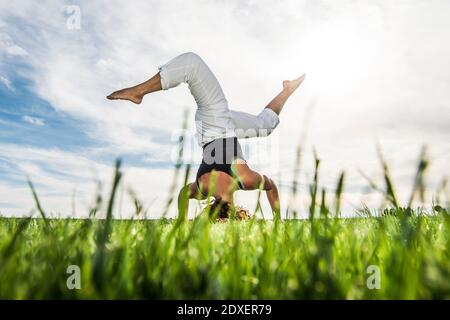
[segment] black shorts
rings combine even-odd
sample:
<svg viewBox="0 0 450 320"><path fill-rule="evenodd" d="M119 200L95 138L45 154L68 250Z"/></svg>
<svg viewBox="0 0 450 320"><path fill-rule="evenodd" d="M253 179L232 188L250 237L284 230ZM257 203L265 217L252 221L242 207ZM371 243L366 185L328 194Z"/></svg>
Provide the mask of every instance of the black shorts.
<svg viewBox="0 0 450 320"><path fill-rule="evenodd" d="M238 178L232 171L231 166L236 159L240 159L245 161L241 147L236 137L232 137L230 138L224 138L216 139L203 146L203 157L202 162L197 172L196 183L199 191L200 191L199 180L201 176L214 170L224 172L237 180L240 189L244 189Z"/></svg>

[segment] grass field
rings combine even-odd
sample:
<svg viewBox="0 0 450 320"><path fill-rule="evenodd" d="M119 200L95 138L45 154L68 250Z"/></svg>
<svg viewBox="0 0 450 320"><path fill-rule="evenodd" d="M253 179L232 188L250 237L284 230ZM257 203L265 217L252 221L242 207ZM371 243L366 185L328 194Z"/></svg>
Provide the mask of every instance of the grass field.
<svg viewBox="0 0 450 320"><path fill-rule="evenodd" d="M213 223L206 212L192 221L163 219L157 220L114 220L112 216L115 194L121 175L118 162L110 198L106 203L106 219L94 219L102 204L100 197L90 213L91 219L77 220L48 220L31 183L31 187L41 219L0 219L0 299L97 298L198 299L386 299L450 299L450 217L448 210L438 205L431 206L429 212L410 209L416 195L421 196L424 190L423 177L428 162L422 153L409 203L404 209L399 205L386 163L382 159L385 187L372 186L385 194L386 208L374 215L369 209L359 213L361 218L344 219L339 217L340 198L344 188L344 174L340 175L331 205L327 203L324 190L320 189L317 180L319 161L316 161L316 175L311 183L309 220L262 220L253 218L245 222L230 220L225 223ZM78 266L81 288L70 290L67 283L73 283L73 265ZM136 215L142 214L142 207L136 199ZM175 176L180 175L181 166L177 166ZM170 195L168 205L174 200Z"/></svg>
<svg viewBox="0 0 450 320"><path fill-rule="evenodd" d="M1 256L0 273L0 298L34 299L49 298L154 298L295 299L357 299L364 298L425 299L450 298L449 215L431 216L391 216L380 218L338 219L321 219L279 222L256 220L213 224L205 217L183 224L161 220L145 221L54 220L4 219L0 221ZM69 290L66 284L68 265L79 265L81 273L81 290ZM367 282L373 271L369 266L376 266L380 272L380 289L368 289Z"/></svg>

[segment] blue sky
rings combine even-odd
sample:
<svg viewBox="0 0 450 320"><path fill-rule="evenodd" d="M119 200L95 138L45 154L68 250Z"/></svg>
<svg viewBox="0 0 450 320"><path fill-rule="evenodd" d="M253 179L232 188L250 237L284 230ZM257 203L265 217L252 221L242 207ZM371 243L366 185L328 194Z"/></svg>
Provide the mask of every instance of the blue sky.
<svg viewBox="0 0 450 320"><path fill-rule="evenodd" d="M46 210L53 215L71 216L73 199L77 205L76 215L85 215L93 201L98 182L102 180L102 193L107 195L114 160L119 157L124 160L125 177L120 190L122 200L116 214L128 215L133 207L127 194L132 188L146 205L151 206L150 215L157 216L167 197L176 151L174 147L182 125L184 111L189 109L187 161L192 162L194 171L201 155L193 137L195 103L184 86L147 97L140 107L124 102L109 102L104 97L116 89L144 81L157 71L157 66L186 51L193 51L201 55L218 77L232 109L256 113L279 91L282 80L307 72L308 76L300 91L290 99L281 116L281 124L271 138L244 141L249 162L254 168L274 177L281 186L283 207L294 206L306 212L308 197L289 198L296 147L302 141L305 151L299 180L305 194L312 175L312 153L315 148L322 160L321 183L331 191L341 170L349 172L344 206L348 212L360 207L362 201L376 208L380 197L367 189L367 184L357 171L361 170L380 183L381 173L375 150L376 141L380 143L392 168L400 197L407 200L420 148L427 144L432 161L427 182L433 191L448 173L450 101L450 45L446 40L450 30L450 3L444 0L418 1L282 1L197 1L187 7L183 1L47 1L0 1L0 215L27 215L34 205L26 183L27 176L34 182ZM236 196L238 202L252 208L256 194L239 192ZM80 9L79 28L73 28L73 11L67 9L74 5ZM267 213L269 205L262 203Z"/></svg>

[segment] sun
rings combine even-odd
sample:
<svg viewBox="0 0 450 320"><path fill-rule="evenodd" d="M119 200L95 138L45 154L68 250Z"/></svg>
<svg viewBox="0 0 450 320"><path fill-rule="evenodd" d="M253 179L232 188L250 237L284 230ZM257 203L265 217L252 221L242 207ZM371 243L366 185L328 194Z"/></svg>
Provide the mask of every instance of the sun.
<svg viewBox="0 0 450 320"><path fill-rule="evenodd" d="M301 39L297 49L300 54L301 63L308 75L309 86L318 93L325 94L341 93L357 86L363 81L369 69L374 67L373 61L370 61L373 54L369 41L355 29L348 28L344 25L340 26L335 24L333 25L325 25L314 29L307 33L305 38Z"/></svg>

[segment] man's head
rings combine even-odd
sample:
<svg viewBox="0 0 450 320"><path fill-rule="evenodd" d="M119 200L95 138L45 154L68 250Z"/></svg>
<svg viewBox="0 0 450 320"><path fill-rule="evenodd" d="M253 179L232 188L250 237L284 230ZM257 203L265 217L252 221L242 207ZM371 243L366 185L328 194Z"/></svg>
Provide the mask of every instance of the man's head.
<svg viewBox="0 0 450 320"><path fill-rule="evenodd" d="M228 202L218 199L217 199L210 205L210 209L209 213L212 218L216 217L220 219L226 219L228 218L234 214L234 207Z"/></svg>

